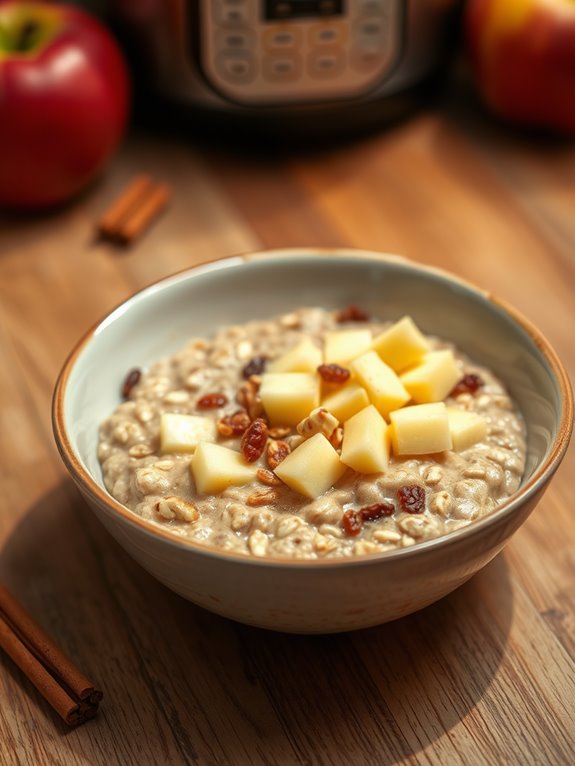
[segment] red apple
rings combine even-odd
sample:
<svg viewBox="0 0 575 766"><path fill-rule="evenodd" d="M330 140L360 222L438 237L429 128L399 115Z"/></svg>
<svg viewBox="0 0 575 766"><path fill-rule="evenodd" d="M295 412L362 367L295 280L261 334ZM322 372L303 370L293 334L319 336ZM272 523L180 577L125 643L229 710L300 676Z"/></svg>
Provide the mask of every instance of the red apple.
<svg viewBox="0 0 575 766"><path fill-rule="evenodd" d="M129 107L129 80L128 71L118 45L104 25L79 8L42 2L11 2L0 2L0 205L21 208L46 208L66 201L81 191L101 172L116 149L124 133Z"/></svg>
<svg viewBox="0 0 575 766"><path fill-rule="evenodd" d="M529 126L541 127L575 135L575 0L468 0L465 11L465 33L473 72L483 99L492 110L509 121Z"/></svg>

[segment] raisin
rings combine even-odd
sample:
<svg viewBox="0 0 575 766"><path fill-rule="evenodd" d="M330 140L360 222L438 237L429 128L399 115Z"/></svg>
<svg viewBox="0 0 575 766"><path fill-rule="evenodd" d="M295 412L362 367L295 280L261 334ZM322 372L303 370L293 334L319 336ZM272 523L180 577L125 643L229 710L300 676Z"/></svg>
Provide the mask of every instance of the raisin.
<svg viewBox="0 0 575 766"><path fill-rule="evenodd" d="M423 512L425 508L425 491L423 487L419 485L405 485L398 489L397 494L401 510L405 512L414 514Z"/></svg>
<svg viewBox="0 0 575 766"><path fill-rule="evenodd" d="M218 421L217 426L218 433L223 437L227 438L242 435L249 426L251 421L248 414L245 410L241 409L232 414L225 416Z"/></svg>
<svg viewBox="0 0 575 766"><path fill-rule="evenodd" d="M249 361L243 368L242 373L242 377L247 380L253 375L260 375L264 372L266 365L267 361L266 357L262 356L256 356Z"/></svg>
<svg viewBox="0 0 575 766"><path fill-rule="evenodd" d="M349 306L341 310L337 313L335 318L338 323L348 322L352 321L363 322L369 321L369 314L355 305L349 305Z"/></svg>
<svg viewBox="0 0 575 766"><path fill-rule="evenodd" d="M268 444L266 457L269 466L273 471L290 453L290 446L284 441L278 440L276 441L272 441Z"/></svg>
<svg viewBox="0 0 575 766"><path fill-rule="evenodd" d="M142 374L140 369L136 368L129 371L122 385L121 393L123 398L126 399L129 397L131 392L140 380Z"/></svg>
<svg viewBox="0 0 575 766"><path fill-rule="evenodd" d="M392 515L395 509L394 504L388 501L385 501L361 508L359 512L363 521L372 521L383 517Z"/></svg>
<svg viewBox="0 0 575 766"><path fill-rule="evenodd" d="M346 535L351 536L357 536L360 532L363 526L363 520L360 511L354 510L348 510L344 512L342 519L342 527Z"/></svg>
<svg viewBox="0 0 575 766"><path fill-rule="evenodd" d="M227 396L222 393L210 393L201 397L196 403L196 407L201 410L216 409L224 406L227 404L228 400Z"/></svg>
<svg viewBox="0 0 575 766"><path fill-rule="evenodd" d="M322 364L317 369L318 372L323 381L330 383L342 384L348 380L350 376L350 371L347 369L336 364Z"/></svg>
<svg viewBox="0 0 575 766"><path fill-rule="evenodd" d="M450 396L455 397L464 393L476 393L480 387L481 387L485 384L479 375L472 373L468 373L459 381L450 393Z"/></svg>
<svg viewBox="0 0 575 766"><path fill-rule="evenodd" d="M268 436L268 426L265 420L258 418L251 423L247 430L243 434L240 445L240 451L247 462L254 462L260 457L264 450Z"/></svg>

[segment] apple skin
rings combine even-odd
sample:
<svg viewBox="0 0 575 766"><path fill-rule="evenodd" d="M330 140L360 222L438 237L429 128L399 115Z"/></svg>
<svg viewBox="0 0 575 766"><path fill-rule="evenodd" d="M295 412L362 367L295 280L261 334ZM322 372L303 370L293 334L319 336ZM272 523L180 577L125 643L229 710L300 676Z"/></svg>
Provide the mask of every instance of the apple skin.
<svg viewBox="0 0 575 766"><path fill-rule="evenodd" d="M77 7L40 3L27 3L30 20L36 21L39 6L42 20L42 8L49 7L54 28L52 36L39 50L23 53L0 51L0 205L21 209L43 209L68 201L88 186L105 167L123 137L129 113L130 99L130 80L128 70L118 46L106 28L92 16ZM0 14L12 13L13 2L0 2Z"/></svg>
<svg viewBox="0 0 575 766"><path fill-rule="evenodd" d="M575 2L571 0L468 0L465 9L464 22L466 42L472 70L482 98L491 110L510 122L526 126L549 129L557 133L575 134Z"/></svg>

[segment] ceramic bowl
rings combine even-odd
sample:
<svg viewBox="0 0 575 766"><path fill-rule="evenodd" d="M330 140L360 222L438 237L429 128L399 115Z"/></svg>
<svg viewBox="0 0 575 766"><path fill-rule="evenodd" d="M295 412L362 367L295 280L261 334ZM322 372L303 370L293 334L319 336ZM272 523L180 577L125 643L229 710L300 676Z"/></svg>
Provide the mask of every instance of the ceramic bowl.
<svg viewBox="0 0 575 766"><path fill-rule="evenodd" d="M398 257L360 251L300 250L274 251L230 258L193 268L158 282L129 298L82 338L66 362L57 383L53 404L53 427L58 448L75 483L100 520L126 551L164 585L200 606L235 620L271 629L303 633L326 633L374 626L418 610L448 594L493 559L534 508L564 456L570 436L573 413L572 393L565 370L548 342L527 320L501 301L454 276ZM118 406L122 381L130 367L145 367L158 358L181 348L190 336L208 335L219 325L269 317L307 304L333 309L357 303L377 317L395 319L409 312L424 332L448 339L478 362L491 368L506 384L524 416L528 431L528 454L524 479L517 493L490 515L443 537L422 542L413 547L359 557L311 561L249 558L179 539L134 514L108 495L97 458L98 425Z"/></svg>

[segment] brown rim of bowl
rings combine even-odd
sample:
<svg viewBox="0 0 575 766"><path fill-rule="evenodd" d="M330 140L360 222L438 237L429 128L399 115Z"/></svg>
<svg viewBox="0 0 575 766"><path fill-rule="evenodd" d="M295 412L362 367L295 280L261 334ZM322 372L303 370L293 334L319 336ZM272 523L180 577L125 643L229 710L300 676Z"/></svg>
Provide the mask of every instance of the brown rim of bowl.
<svg viewBox="0 0 575 766"><path fill-rule="evenodd" d="M520 312L505 301L444 269L415 262L403 256L349 248L285 248L253 252L213 259L179 271L153 282L130 295L98 321L80 338L68 356L57 379L52 400L52 423L55 440L63 462L79 487L97 503L120 515L125 521L154 538L160 537L171 544L184 549L190 549L202 555L260 566L311 568L368 565L377 560L416 555L434 548L449 546L498 522L543 487L556 471L568 447L573 424L573 397L568 375L556 352L541 332ZM299 257L335 256L398 263L414 270L434 274L464 287L494 304L525 331L545 358L559 386L563 409L555 438L548 456L513 496L494 511L469 525L444 535L421 542L409 547L354 557L335 557L328 559L285 559L274 557L253 557L220 549L177 537L150 521L141 518L115 499L97 483L78 458L67 435L64 419L64 401L68 379L76 359L92 339L101 325L120 308L146 291L171 282L177 282L197 272L233 266L236 261L270 260L288 256Z"/></svg>

